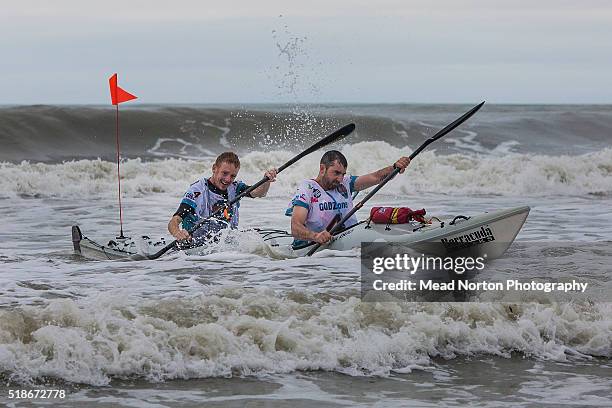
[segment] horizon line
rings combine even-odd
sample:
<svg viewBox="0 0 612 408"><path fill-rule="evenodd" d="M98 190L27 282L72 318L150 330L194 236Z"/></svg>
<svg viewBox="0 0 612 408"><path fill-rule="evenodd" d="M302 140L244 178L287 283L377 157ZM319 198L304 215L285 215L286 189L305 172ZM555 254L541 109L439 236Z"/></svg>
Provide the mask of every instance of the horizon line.
<svg viewBox="0 0 612 408"><path fill-rule="evenodd" d="M201 105L228 106L251 105L284 106L321 106L332 105L336 106L349 105L429 105L433 106L440 105L471 105L483 101L449 102L360 102L353 101L313 102L308 102L161 102L131 103L121 105L122 108L132 108L152 106L194 106ZM612 101L608 102L489 102L485 100L486 105L511 106L540 106L544 105L553 106L607 106L612 105ZM0 102L0 107L4 108L11 107L55 106L91 106L102 107L106 106L111 107L116 106L109 103L84 103L80 102L72 103L8 103Z"/></svg>

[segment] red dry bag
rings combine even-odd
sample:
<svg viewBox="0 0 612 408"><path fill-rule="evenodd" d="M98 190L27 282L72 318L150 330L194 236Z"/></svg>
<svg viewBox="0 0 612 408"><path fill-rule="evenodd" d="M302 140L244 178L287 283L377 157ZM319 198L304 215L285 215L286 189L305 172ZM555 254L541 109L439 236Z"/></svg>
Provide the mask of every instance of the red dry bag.
<svg viewBox="0 0 612 408"><path fill-rule="evenodd" d="M426 213L426 209L414 210L407 207L373 207L370 212L371 222L378 224L401 224L410 222L412 220L423 223L427 223L424 217Z"/></svg>

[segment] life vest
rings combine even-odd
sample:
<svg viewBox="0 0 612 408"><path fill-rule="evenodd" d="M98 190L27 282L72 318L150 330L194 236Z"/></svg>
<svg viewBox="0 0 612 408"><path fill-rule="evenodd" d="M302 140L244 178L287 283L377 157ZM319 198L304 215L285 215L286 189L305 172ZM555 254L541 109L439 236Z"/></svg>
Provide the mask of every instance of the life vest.
<svg viewBox="0 0 612 408"><path fill-rule="evenodd" d="M337 214L342 218L353 208L353 203L352 194L354 190L354 183L358 176L352 176L346 175L338 186L331 190L325 190L314 180L303 180L284 215L291 216L293 207L298 206L308 209L308 213L305 226L312 231L317 232L323 231ZM357 223L357 217L353 214L349 219L345 221L344 227L349 227Z"/></svg>
<svg viewBox="0 0 612 408"><path fill-rule="evenodd" d="M206 179L201 179L191 185L182 199L181 204L185 204L191 206L194 210L195 216L183 218L182 223L183 228L187 230L191 229L199 220L210 217L214 211L215 205L220 205L235 198L239 190L245 186L243 182L234 182L229 185L227 189L227 198L210 190ZM226 227L237 228L239 220L239 203L235 203L229 211L224 211L221 217L226 222L218 222L216 221L207 223L196 231L194 238L201 236L209 235Z"/></svg>

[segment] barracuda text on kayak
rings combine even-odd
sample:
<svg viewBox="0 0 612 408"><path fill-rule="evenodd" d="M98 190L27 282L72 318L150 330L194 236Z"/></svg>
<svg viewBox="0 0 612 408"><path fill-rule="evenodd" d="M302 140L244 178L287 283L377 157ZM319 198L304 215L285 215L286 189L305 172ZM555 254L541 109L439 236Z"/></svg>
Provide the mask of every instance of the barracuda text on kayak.
<svg viewBox="0 0 612 408"><path fill-rule="evenodd" d="M460 236L449 238L442 238L441 241L444 246L448 249L457 249L464 248L488 242L495 241L495 237L491 229L487 226L481 226L480 230L471 231Z"/></svg>

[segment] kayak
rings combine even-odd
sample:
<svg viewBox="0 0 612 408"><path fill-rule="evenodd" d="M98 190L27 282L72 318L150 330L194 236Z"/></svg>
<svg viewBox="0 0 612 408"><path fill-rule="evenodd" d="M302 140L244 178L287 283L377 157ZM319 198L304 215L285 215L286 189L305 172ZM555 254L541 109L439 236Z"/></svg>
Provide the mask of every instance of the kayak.
<svg viewBox="0 0 612 408"><path fill-rule="evenodd" d="M485 256L491 260L500 257L512 243L522 227L530 211L528 206L519 207L489 212L473 216L460 215L443 219L436 219L426 224L414 222L403 224L378 224L362 221L339 232L330 243L321 246L320 251L326 249L344 251L359 247L364 242L378 242L401 243L415 250L440 256L455 256L469 250L469 256ZM145 254L155 253L167 244L165 239L153 240L147 236L137 238L111 239L105 245L84 236L76 224L72 229L72 240L75 253L89 259L108 260L128 259L134 260L147 259ZM313 243L292 247L293 238L289 232L275 229L254 229L271 250L287 257L296 257L305 256L312 247ZM203 251L202 246L184 250L187 255L200 255Z"/></svg>
<svg viewBox="0 0 612 408"><path fill-rule="evenodd" d="M414 222L402 224L376 224L363 221L338 233L329 243L319 248L343 251L359 247L364 242L380 242L399 243L418 251L439 256L469 255L476 257L485 255L489 259L499 258L509 247L522 227L530 211L528 206L514 208L484 213L476 216L468 217L460 215L444 220L437 219L429 224ZM267 232L263 237L271 247L277 247L287 256L304 256L312 247L312 243L296 248L291 247L293 237L289 234ZM260 234L265 234L266 230L259 230Z"/></svg>

